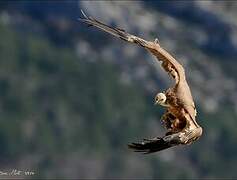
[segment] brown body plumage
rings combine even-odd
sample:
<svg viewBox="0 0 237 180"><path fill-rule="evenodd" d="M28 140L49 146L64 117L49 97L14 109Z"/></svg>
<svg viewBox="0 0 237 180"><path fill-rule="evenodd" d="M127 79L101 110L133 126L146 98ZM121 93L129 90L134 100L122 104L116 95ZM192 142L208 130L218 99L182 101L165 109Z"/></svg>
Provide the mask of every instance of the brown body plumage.
<svg viewBox="0 0 237 180"><path fill-rule="evenodd" d="M136 151L146 153L150 153L158 151L174 146L181 144L189 144L198 139L202 134L202 129L197 123L195 119L196 115L196 111L191 92L185 77L185 72L183 66L177 61L165 50L159 45L157 40L153 41L147 41L143 39L136 36L130 34L119 28L111 27L91 17L87 17L82 11L84 18L79 20L89 25L90 26L94 26L115 36L123 40L128 42L137 44L143 47L153 54L159 61L162 61L162 66L167 73L175 80L175 85L164 92L166 98L165 105L167 109L165 113L161 119L165 125L168 131L167 131L166 135L161 138L160 137L149 139L145 139L139 143L133 143L128 145L128 147Z"/></svg>

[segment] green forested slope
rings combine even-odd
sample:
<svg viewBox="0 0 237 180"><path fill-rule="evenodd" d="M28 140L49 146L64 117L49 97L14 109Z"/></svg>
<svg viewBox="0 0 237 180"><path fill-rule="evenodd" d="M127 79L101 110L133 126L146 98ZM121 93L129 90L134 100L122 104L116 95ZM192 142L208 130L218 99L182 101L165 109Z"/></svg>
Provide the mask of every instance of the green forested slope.
<svg viewBox="0 0 237 180"><path fill-rule="evenodd" d="M199 141L188 147L179 147L148 156L133 153L127 150L126 144L139 139L163 134L159 119L163 112L163 108L153 106L153 97L145 91L139 81L132 81L126 84L121 78L121 72L116 63L109 63L107 59L100 59L92 60L93 56L78 56L74 47L66 46L59 46L45 34L29 33L23 33L13 26L1 23L0 28L0 119L0 170L6 170L15 168L22 169L29 169L35 171L38 177L79 178L205 178L215 178L219 177L232 178L237 178L236 166L237 158L236 154L237 148L236 114L233 106L227 101L220 104L222 110L215 113L207 113L201 105L197 103L198 111L198 122L204 127L204 134ZM228 62L223 71L228 71Z"/></svg>

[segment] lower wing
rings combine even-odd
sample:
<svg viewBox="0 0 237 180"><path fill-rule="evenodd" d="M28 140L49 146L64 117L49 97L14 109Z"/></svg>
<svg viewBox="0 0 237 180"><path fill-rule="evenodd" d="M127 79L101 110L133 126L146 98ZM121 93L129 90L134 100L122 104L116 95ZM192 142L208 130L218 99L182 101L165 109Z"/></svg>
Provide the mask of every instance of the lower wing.
<svg viewBox="0 0 237 180"><path fill-rule="evenodd" d="M183 131L176 133L164 136L165 137L159 138L159 137L151 139L144 139L142 142L138 143L132 143L128 145L128 147L136 152L141 152L145 154L148 154L160 151L174 146L181 145L190 144L198 139L202 134L202 128L200 127L197 128L188 130L186 129L183 130Z"/></svg>
<svg viewBox="0 0 237 180"><path fill-rule="evenodd" d="M133 152L141 152L145 154L148 154L159 151L172 147L170 144L163 140L165 139L161 138L157 137L159 138L149 139L144 139L142 142L138 143L134 143L128 144L128 147L133 150L135 151Z"/></svg>

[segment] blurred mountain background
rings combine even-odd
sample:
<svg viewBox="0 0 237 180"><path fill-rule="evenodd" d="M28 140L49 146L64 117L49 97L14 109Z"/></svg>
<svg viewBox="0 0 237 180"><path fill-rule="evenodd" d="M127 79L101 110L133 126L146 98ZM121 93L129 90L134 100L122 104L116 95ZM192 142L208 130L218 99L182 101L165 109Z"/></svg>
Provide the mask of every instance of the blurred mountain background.
<svg viewBox="0 0 237 180"><path fill-rule="evenodd" d="M237 49L237 2L233 1L57 1L6 1L0 3L0 124L0 172L8 171L13 169L34 171L36 175L31 178L81 178L106 179L125 178L158 179L237 178L236 166L237 162ZM172 148L161 152L144 156L127 150L126 144L147 137L161 136L164 132L164 128L160 125L160 118L165 109L153 105L155 94L168 88L173 83L157 62L154 57L138 46L126 43L94 28L89 28L77 20L81 15L80 8L88 14L108 24L122 28L132 34L140 36L147 40L159 39L160 44L184 65L188 81L195 100L198 112L197 121L204 129L204 133L200 140L190 146Z"/></svg>

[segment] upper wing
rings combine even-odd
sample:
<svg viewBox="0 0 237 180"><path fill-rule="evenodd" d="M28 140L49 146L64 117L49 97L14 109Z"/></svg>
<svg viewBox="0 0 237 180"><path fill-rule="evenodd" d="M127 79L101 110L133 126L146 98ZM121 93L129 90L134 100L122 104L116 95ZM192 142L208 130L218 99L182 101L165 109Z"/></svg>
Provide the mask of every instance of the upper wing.
<svg viewBox="0 0 237 180"><path fill-rule="evenodd" d="M150 51L153 55L157 57L159 61L162 61L162 66L176 81L177 85L180 81L185 80L185 75L184 70L181 64L180 64L165 50L161 47L160 46L157 41L153 42L144 40L144 39L138 37L125 32L125 30L118 28L111 27L91 17L87 17L83 11L82 12L84 18L79 18L79 20L89 25L90 26L94 26L115 36L125 41L133 43L138 44Z"/></svg>
<svg viewBox="0 0 237 180"><path fill-rule="evenodd" d="M159 45L157 41L154 42L145 40L136 36L130 34L119 28L117 28L111 27L91 17L87 17L83 11L82 12L84 18L79 18L79 20L89 25L90 26L94 26L115 36L125 41L137 44L145 48L149 51L155 56L156 56L159 61L162 61L162 66L168 73L170 75L174 78L176 82L175 86L176 90L176 95L177 97L180 101L180 103L186 110L189 113L193 120L195 119L195 109L193 99L188 85L185 78L185 73L184 69L181 64L177 61L164 49Z"/></svg>

